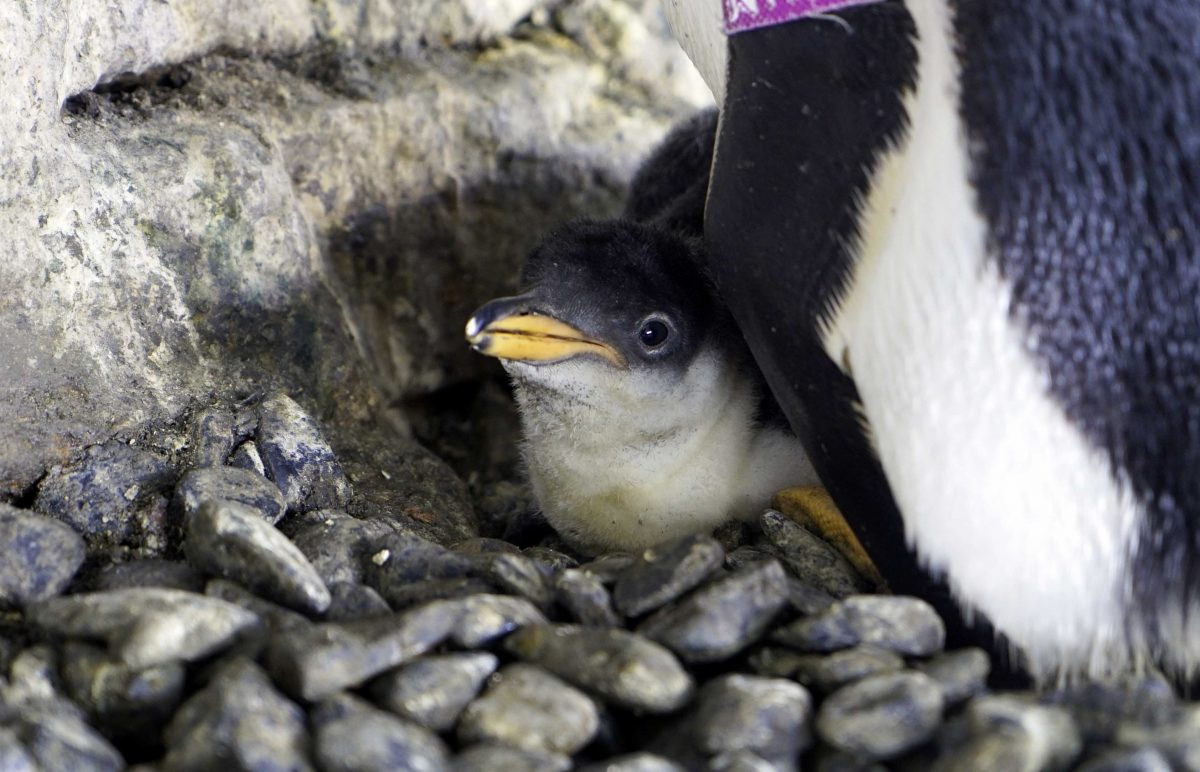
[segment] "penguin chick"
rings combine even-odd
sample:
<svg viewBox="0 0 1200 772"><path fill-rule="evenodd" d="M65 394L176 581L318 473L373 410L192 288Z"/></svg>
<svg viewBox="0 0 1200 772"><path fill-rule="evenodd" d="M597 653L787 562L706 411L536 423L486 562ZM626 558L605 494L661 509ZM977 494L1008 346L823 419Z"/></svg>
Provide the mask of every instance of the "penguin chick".
<svg viewBox="0 0 1200 772"><path fill-rule="evenodd" d="M479 308L467 323L466 336L475 351L500 358L511 377L524 431L523 453L533 491L548 521L567 541L584 550L640 549L677 536L711 529L729 519L755 517L779 488L816 482L816 475L796 439L782 429L756 421L762 381L738 332L701 273L695 243L659 227L620 220L573 222L550 234L529 256L522 275L524 294L494 300Z"/></svg>

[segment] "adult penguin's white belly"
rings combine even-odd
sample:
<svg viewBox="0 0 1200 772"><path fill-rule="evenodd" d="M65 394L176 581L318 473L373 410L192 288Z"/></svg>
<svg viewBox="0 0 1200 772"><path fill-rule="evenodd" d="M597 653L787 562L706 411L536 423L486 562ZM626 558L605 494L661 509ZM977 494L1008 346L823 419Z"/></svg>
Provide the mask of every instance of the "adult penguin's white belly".
<svg viewBox="0 0 1200 772"><path fill-rule="evenodd" d="M731 37L723 123L710 197L708 233L714 272L770 382L844 510L886 575L891 552L913 551L921 567L944 580L962 608L983 614L1021 653L1034 675L1111 674L1154 661L1189 677L1200 658L1200 527L1200 261L1195 193L1200 180L1200 96L1182 65L1194 59L1200 25L1184 3L1126 4L1099 10L1061 2L958 2L955 17L944 0L910 0L905 16L898 3L865 4ZM902 523L903 543L887 542L879 523L892 502L856 494L838 465L855 452L820 452L838 432L859 433L878 465ZM826 64L798 57L791 71L782 60L807 47L830 57L828 85L817 92L804 77ZM894 103L868 93L893 65L912 69ZM890 55L852 41L853 36L884 39L892 24L908 42ZM822 394L831 362L852 384ZM877 120L893 127L854 134L854 122ZM812 204L831 195L846 199L840 208ZM785 234L786 249L772 242L771 231ZM820 417L842 409L840 422Z"/></svg>

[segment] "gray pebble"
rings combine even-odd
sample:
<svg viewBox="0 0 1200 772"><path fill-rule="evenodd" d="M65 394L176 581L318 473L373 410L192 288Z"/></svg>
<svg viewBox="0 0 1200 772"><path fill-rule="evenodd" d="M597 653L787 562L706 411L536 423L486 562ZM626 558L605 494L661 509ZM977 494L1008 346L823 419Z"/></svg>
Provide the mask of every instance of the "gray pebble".
<svg viewBox="0 0 1200 772"><path fill-rule="evenodd" d="M636 557L623 553L607 553L579 566L579 570L592 574L605 585L611 585L615 583L621 574L636 562Z"/></svg>
<svg viewBox="0 0 1200 772"><path fill-rule="evenodd" d="M512 543L499 539L484 537L472 537L458 542L452 545L453 551L465 555L480 555L500 553L521 554L521 549Z"/></svg>
<svg viewBox="0 0 1200 772"><path fill-rule="evenodd" d="M1144 747L1130 750L1111 750L1094 757L1076 768L1076 772L1171 772L1172 766L1160 752L1152 748Z"/></svg>
<svg viewBox="0 0 1200 772"><path fill-rule="evenodd" d="M685 772L684 767L664 757L647 752L637 752L616 757L583 767L581 772Z"/></svg>
<svg viewBox="0 0 1200 772"><path fill-rule="evenodd" d="M280 521L286 512L286 505L282 494L276 485L261 475L251 471L227 466L193 469L183 475L175 489L175 501L182 512L185 523L205 502L226 500L242 504L256 511L261 518L272 525Z"/></svg>
<svg viewBox="0 0 1200 772"><path fill-rule="evenodd" d="M522 550L522 554L548 567L555 572L579 567L579 561L567 554L551 548L542 546L533 546Z"/></svg>
<svg viewBox="0 0 1200 772"><path fill-rule="evenodd" d="M796 671L811 655L802 654L792 649L781 647L764 646L758 648L750 654L747 660L752 670L758 675L775 678L791 678Z"/></svg>
<svg viewBox="0 0 1200 772"><path fill-rule="evenodd" d="M986 652L978 648L966 648L940 654L927 661L918 663L916 668L935 680L942 690L947 707L959 704L970 698L979 694L986 690L986 680L990 672L990 660Z"/></svg>
<svg viewBox="0 0 1200 772"><path fill-rule="evenodd" d="M801 658L794 671L794 676L797 681L823 693L832 692L847 684L870 676L899 671L905 667L904 659L893 652L870 645L862 645L824 655L808 655Z"/></svg>
<svg viewBox="0 0 1200 772"><path fill-rule="evenodd" d="M1128 747L1154 747L1174 769L1195 770L1200 768L1200 704L1190 703L1175 712L1173 718L1165 724L1153 727L1130 722L1122 724L1115 738L1118 744Z"/></svg>
<svg viewBox="0 0 1200 772"><path fill-rule="evenodd" d="M347 695L339 695L318 704L312 712L312 723L314 727L314 757L322 772L357 772L403 770L414 772L440 772L448 767L448 751L438 736L424 728L377 709L362 701Z"/></svg>
<svg viewBox="0 0 1200 772"><path fill-rule="evenodd" d="M774 510L766 510L760 518L760 524L764 533L778 552L778 556L793 575L802 580L837 598L841 598L869 589L869 585L836 549L789 518Z"/></svg>
<svg viewBox="0 0 1200 772"><path fill-rule="evenodd" d="M385 594L382 595L393 609L400 610L434 600L464 599L475 595L494 593L496 589L492 584L484 580L472 577L452 579L433 579L414 582L407 584L389 583Z"/></svg>
<svg viewBox="0 0 1200 772"><path fill-rule="evenodd" d="M736 750L725 752L711 758L704 769L714 772L779 772L796 769L795 765L781 767L767 760L748 750Z"/></svg>
<svg viewBox="0 0 1200 772"><path fill-rule="evenodd" d="M787 601L787 586L785 573L776 560L750 566L701 588L677 604L661 610L637 628L640 633L669 647L684 660L690 662L713 662L732 656L757 640Z"/></svg>
<svg viewBox="0 0 1200 772"><path fill-rule="evenodd" d="M661 607L699 585L721 567L726 553L714 538L706 534L695 534L644 550L632 565L618 576L613 591L613 601L616 609L625 616L638 616Z"/></svg>
<svg viewBox="0 0 1200 772"><path fill-rule="evenodd" d="M265 477L267 473L265 465L256 443L252 440L247 440L236 447L231 454L228 461L229 466L250 471Z"/></svg>
<svg viewBox="0 0 1200 772"><path fill-rule="evenodd" d="M620 619L613 609L609 593L601 581L593 574L577 569L566 569L559 574L555 582L556 599L571 615L579 623L590 626L620 626Z"/></svg>
<svg viewBox="0 0 1200 772"><path fill-rule="evenodd" d="M159 558L146 558L120 563L109 564L98 571L93 581L92 589L101 591L142 587L157 587L198 593L203 591L205 583L204 577L192 567L181 561L167 560Z"/></svg>
<svg viewBox="0 0 1200 772"><path fill-rule="evenodd" d="M330 594L320 577L305 557L280 531L262 518L256 509L231 501L208 501L187 519L184 548L189 561L201 570L231 579L264 596L291 608L311 614L320 614L329 607Z"/></svg>
<svg viewBox="0 0 1200 772"><path fill-rule="evenodd" d="M869 677L844 687L826 698L817 713L816 730L822 739L837 749L868 759L891 759L921 744L933 736L941 720L943 700L939 687L931 678L917 672L900 672Z"/></svg>
<svg viewBox="0 0 1200 772"><path fill-rule="evenodd" d="M325 616L326 621L340 621L389 613L391 609L383 598L373 589L365 585L348 582L340 582L330 587L331 602Z"/></svg>
<svg viewBox="0 0 1200 772"><path fill-rule="evenodd" d="M460 647L470 649L483 647L527 625L546 624L546 617L526 599L492 594L475 594L453 602L460 611L450 635L452 641Z"/></svg>
<svg viewBox="0 0 1200 772"><path fill-rule="evenodd" d="M41 629L62 635L106 640L111 652L132 668L140 669L176 660L191 661L208 655L229 645L237 635L257 625L258 617L234 604L197 594L161 588L132 588L59 597L31 607L28 618Z"/></svg>
<svg viewBox="0 0 1200 772"><path fill-rule="evenodd" d="M39 766L27 749L22 744L18 732L18 728L14 726L0 726L0 770L7 772L40 772Z"/></svg>
<svg viewBox="0 0 1200 772"><path fill-rule="evenodd" d="M443 732L453 728L464 708L478 693L484 682L495 670L498 664L498 657L488 652L466 652L422 657L382 675L371 684L370 692L375 701L398 715L434 731Z"/></svg>
<svg viewBox="0 0 1200 772"><path fill-rule="evenodd" d="M211 407L198 412L192 421L190 434L191 456L191 467L216 467L224 465L230 454L236 441L235 434L235 420L232 411Z"/></svg>
<svg viewBox="0 0 1200 772"><path fill-rule="evenodd" d="M788 680L733 674L719 677L705 684L698 694L698 703L691 729L692 736L702 752L712 757L746 750L756 755L778 770L795 770L800 753L812 742L808 725L812 712L812 699L805 688Z"/></svg>
<svg viewBox="0 0 1200 772"><path fill-rule="evenodd" d="M262 632L281 633L310 628L314 623L302 614L262 598L236 583L225 579L215 578L207 582L203 592L208 596L233 603L256 615L268 628Z"/></svg>
<svg viewBox="0 0 1200 772"><path fill-rule="evenodd" d="M178 710L163 735L168 749L162 767L169 770L207 772L220 769L239 770L312 770L307 755L307 739L305 715L299 707L278 693L261 669L251 661L239 658L225 662L206 687L189 698Z"/></svg>
<svg viewBox="0 0 1200 772"><path fill-rule="evenodd" d="M976 698L968 705L966 714L971 735L964 746L953 750L938 759L935 768L941 772L967 771L976 769L1053 770L1066 769L1083 748L1080 736L1068 712L1058 707L1040 705L1032 700L1013 695L990 695Z"/></svg>
<svg viewBox="0 0 1200 772"><path fill-rule="evenodd" d="M806 651L831 651L865 643L888 649L907 656L930 656L944 647L945 633L943 622L930 605L921 599L903 596L858 595L845 598L817 616L801 619L777 631L773 639Z"/></svg>
<svg viewBox="0 0 1200 772"><path fill-rule="evenodd" d="M559 754L527 750L494 743L484 743L467 747L452 760L451 769L457 772L564 772L572 767L570 757Z"/></svg>
<svg viewBox="0 0 1200 772"><path fill-rule="evenodd" d="M0 569L0 606L23 606L28 603L44 600L59 594L75 575L85 556L86 549L83 538L69 526L58 520L0 503Z"/></svg>
<svg viewBox="0 0 1200 772"><path fill-rule="evenodd" d="M378 553L377 546L386 536L395 533L396 527L386 521L374 519L360 519L338 510L314 510L299 515L284 522L281 527L291 538L296 546L308 559L328 587L340 582L362 583L364 579L363 567Z"/></svg>
<svg viewBox="0 0 1200 772"><path fill-rule="evenodd" d="M393 599L414 583L433 579L456 579L476 577L478 572L475 563L470 557L456 553L434 542L411 533L392 533L384 536L374 544L374 550L363 566L365 583L379 591L384 598L395 605L405 605Z"/></svg>
<svg viewBox="0 0 1200 772"><path fill-rule="evenodd" d="M492 678L486 691L467 706L458 723L457 736L462 743L494 742L530 750L571 755L589 742L599 727L599 711L592 699L541 668L523 663L515 663L504 668Z"/></svg>
<svg viewBox="0 0 1200 772"><path fill-rule="evenodd" d="M546 577L537 563L521 554L503 553L492 553L480 557L484 576L499 589L524 597L542 609L548 608L553 598L553 590Z"/></svg>
<svg viewBox="0 0 1200 772"><path fill-rule="evenodd" d="M182 698L185 674L184 667L177 661L136 670L121 662L112 660L102 649L74 642L67 642L64 648L60 673L67 694L89 714L97 726L113 737L135 738L157 736Z"/></svg>
<svg viewBox="0 0 1200 772"><path fill-rule="evenodd" d="M802 615L810 616L822 613L831 607L837 601L833 596L789 574L788 579L788 601L790 606Z"/></svg>
<svg viewBox="0 0 1200 772"><path fill-rule="evenodd" d="M287 635L274 636L268 654L269 667L276 681L289 693L311 701L318 700L346 688L356 686L386 670L427 652L445 639L454 627L462 611L450 601L439 601L404 613L339 623L324 623Z"/></svg>
<svg viewBox="0 0 1200 772"><path fill-rule="evenodd" d="M1071 713L1086 743L1109 743L1124 727L1127 734L1132 727L1142 727L1149 730L1170 725L1179 716L1180 704L1170 683L1159 674L1107 683L1090 682L1073 685L1046 695L1045 701L1061 706Z"/></svg>
<svg viewBox="0 0 1200 772"><path fill-rule="evenodd" d="M138 533L161 533L165 527L166 497L174 480L174 473L164 456L120 442L111 442L104 445L91 447L80 461L64 467L52 467L40 484L34 506L35 510L61 520L89 539L106 543L122 543Z"/></svg>
<svg viewBox="0 0 1200 772"><path fill-rule="evenodd" d="M268 475L281 490L290 510L303 511L313 509L344 507L349 502L350 489L341 465L313 419L289 396L278 393L265 398L258 408L259 421L256 441Z"/></svg>
<svg viewBox="0 0 1200 772"><path fill-rule="evenodd" d="M32 758L38 770L67 770L83 772L114 772L125 768L125 763L119 752L102 736L72 712L60 709L65 706L61 704L23 705L15 725L28 756ZM21 754L16 754L19 762Z"/></svg>
<svg viewBox="0 0 1200 772"><path fill-rule="evenodd" d="M504 643L506 650L521 658L540 665L557 675L618 705L651 713L669 712L679 708L691 697L693 680L668 650L641 636L621 630L592 628L573 625L540 625L528 625L507 638Z"/></svg>

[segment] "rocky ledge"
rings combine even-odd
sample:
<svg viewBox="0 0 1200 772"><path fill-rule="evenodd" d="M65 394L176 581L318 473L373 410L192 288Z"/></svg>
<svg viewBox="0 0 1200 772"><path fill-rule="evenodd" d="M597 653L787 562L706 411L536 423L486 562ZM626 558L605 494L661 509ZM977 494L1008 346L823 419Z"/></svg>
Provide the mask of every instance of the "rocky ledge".
<svg viewBox="0 0 1200 772"><path fill-rule="evenodd" d="M865 582L824 543L778 512L767 510L758 524L678 540L635 555L576 556L536 522L514 484L495 486L480 530L463 483L425 451L336 454L316 421L289 396L276 394L194 411L186 423L131 441L96 446L49 472L20 506L0 505L0 596L8 610L0 634L0 755L10 769L280 769L547 770L1030 769L1147 770L1200 768L1200 713L1158 678L1037 693L989 690L989 657L979 649L945 650L943 621L920 599L865 593ZM377 481L404 495L379 496Z"/></svg>

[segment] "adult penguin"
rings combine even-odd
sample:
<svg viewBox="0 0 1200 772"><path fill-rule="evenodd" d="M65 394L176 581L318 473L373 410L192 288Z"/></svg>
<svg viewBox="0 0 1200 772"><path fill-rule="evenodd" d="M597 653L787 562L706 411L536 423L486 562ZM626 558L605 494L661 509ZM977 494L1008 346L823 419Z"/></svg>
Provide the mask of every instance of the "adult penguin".
<svg viewBox="0 0 1200 772"><path fill-rule="evenodd" d="M1019 651L1034 677L1109 676L1154 662L1183 678L1195 677L1200 661L1200 178L1200 14L1192 0L1125 0L1110 2L999 0L724 0L685 0L664 0L678 36L722 102L722 117L706 213L706 244L713 274L768 381L849 523L894 589L925 591L927 575L941 578L959 607L987 618Z"/></svg>

